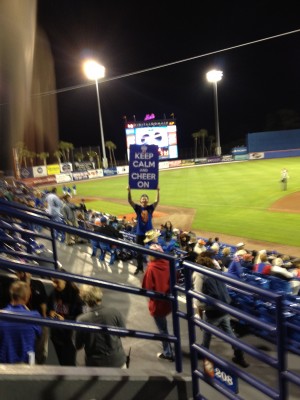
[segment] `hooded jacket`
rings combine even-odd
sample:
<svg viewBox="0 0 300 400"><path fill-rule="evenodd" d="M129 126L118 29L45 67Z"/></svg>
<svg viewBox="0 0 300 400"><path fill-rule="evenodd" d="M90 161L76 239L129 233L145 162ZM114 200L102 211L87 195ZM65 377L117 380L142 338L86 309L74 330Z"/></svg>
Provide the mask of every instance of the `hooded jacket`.
<svg viewBox="0 0 300 400"><path fill-rule="evenodd" d="M148 262L146 271L145 272L142 284L142 288L159 292L166 294L170 293L170 269L169 262L164 259L157 259ZM160 317L168 315L171 311L171 303L170 301L151 298L149 300L148 307L151 315L154 316Z"/></svg>

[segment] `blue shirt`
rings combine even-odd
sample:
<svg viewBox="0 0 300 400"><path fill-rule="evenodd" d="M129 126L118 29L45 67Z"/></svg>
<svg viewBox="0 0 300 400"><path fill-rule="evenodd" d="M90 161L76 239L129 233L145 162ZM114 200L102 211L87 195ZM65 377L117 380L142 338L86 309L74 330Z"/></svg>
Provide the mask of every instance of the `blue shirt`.
<svg viewBox="0 0 300 400"><path fill-rule="evenodd" d="M41 335L42 330L41 326L30 323L17 322L12 320L0 320L0 363L28 363L28 351L35 351L35 342L37 337ZM21 313L29 316L40 317L39 311L29 311L24 305L18 305L14 306L10 304L2 310L12 312Z"/></svg>
<svg viewBox="0 0 300 400"><path fill-rule="evenodd" d="M235 257L231 263L230 264L228 268L227 274L231 275L233 277L242 278L243 272L244 274L243 268L238 257Z"/></svg>
<svg viewBox="0 0 300 400"><path fill-rule="evenodd" d="M137 215L137 229L136 234L141 236L145 235L146 232L153 229L152 220L152 216L155 208L154 208L153 204L142 207L141 205L135 204L135 205L134 209Z"/></svg>

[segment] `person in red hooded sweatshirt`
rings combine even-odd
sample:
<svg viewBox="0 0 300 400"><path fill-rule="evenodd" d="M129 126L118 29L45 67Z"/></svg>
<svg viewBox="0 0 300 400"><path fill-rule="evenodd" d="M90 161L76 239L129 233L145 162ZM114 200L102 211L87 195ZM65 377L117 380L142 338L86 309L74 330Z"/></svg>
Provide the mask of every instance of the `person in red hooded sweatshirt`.
<svg viewBox="0 0 300 400"><path fill-rule="evenodd" d="M159 292L166 294L170 293L170 269L169 262L166 260L161 258L157 258L153 256L148 256L148 262L144 277L143 278L142 285L143 289ZM159 333L168 335L167 315L171 313L171 303L170 301L151 298L149 300L148 306L150 313L154 320L159 331ZM162 340L163 352L157 354L158 358L163 360L174 361L173 350L170 342ZM153 243L149 248L156 251L163 252L162 248L159 244Z"/></svg>

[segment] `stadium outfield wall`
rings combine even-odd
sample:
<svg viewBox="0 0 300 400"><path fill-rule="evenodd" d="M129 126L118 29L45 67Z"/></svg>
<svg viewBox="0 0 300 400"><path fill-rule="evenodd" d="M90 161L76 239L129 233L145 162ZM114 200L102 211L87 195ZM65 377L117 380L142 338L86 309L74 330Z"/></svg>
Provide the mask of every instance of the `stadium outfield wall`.
<svg viewBox="0 0 300 400"><path fill-rule="evenodd" d="M285 151L289 151L296 150L300 151L300 129L293 129L295 130L290 130L270 131L250 133L247 136L247 147L249 153L264 152Z"/></svg>
<svg viewBox="0 0 300 400"><path fill-rule="evenodd" d="M62 163L46 166L28 167L20 169L20 175L19 179L29 186L43 186L61 184L73 182L73 185L80 181L94 179L125 174L129 174L129 166L127 165L102 169L93 169L93 165L88 165L84 162L84 169L82 165L73 169L72 163ZM201 165L206 165L231 162L264 159L292 157L296 157L300 156L300 148L296 149L272 151L248 152L247 147L238 147L233 149L231 155L226 155L205 157L186 160L179 160L163 161L159 162L159 170Z"/></svg>

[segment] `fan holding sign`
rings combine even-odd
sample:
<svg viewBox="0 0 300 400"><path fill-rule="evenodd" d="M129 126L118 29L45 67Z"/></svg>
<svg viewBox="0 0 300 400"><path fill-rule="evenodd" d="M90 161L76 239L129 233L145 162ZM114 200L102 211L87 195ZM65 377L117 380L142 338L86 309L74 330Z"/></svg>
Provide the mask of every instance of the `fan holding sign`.
<svg viewBox="0 0 300 400"><path fill-rule="evenodd" d="M159 202L158 171L158 146L152 145L130 145L130 152L129 175L128 197L128 201L136 213L137 220L136 243L143 246L146 232L153 229L152 219L153 213ZM155 201L153 204L149 204L149 198L147 194L142 194L140 198L140 204L135 203L132 199L131 192L132 187L134 189L157 189L157 196ZM135 273L136 276L139 272L143 272L143 254L138 253L137 258L137 267Z"/></svg>

